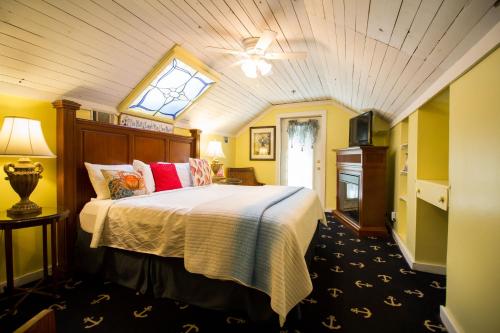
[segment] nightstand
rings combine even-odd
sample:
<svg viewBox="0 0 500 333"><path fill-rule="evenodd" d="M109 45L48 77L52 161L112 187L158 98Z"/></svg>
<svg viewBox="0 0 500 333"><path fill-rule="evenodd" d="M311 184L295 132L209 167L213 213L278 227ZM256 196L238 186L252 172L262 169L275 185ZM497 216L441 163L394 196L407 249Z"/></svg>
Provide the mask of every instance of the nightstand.
<svg viewBox="0 0 500 333"><path fill-rule="evenodd" d="M240 185L242 182L242 180L237 178L216 177L215 177L212 178L213 183L219 184L232 185Z"/></svg>
<svg viewBox="0 0 500 333"><path fill-rule="evenodd" d="M15 216L9 216L6 211L0 211L0 230L5 230L5 261L7 284L6 282L5 293L8 298L15 296L24 294L21 298L10 310L11 313L15 313L16 309L23 300L31 293L36 293L49 296L56 296L46 292L38 291L38 287L43 281L47 281L49 277L48 270L47 225L50 225L51 242L52 280L57 276L57 249L56 224L66 220L69 215L69 210L60 208L42 207L42 211L39 215ZM14 288L13 260L12 230L33 227L42 225L43 241L43 280L39 281L33 288Z"/></svg>

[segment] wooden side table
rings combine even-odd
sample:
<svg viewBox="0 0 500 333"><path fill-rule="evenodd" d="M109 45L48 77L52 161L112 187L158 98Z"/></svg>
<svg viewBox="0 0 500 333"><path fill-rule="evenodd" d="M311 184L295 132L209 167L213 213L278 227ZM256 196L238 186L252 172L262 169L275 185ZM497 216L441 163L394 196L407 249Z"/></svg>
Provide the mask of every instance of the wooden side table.
<svg viewBox="0 0 500 333"><path fill-rule="evenodd" d="M237 178L216 177L215 177L212 178L213 182L218 184L235 185L240 185L242 182L242 180Z"/></svg>
<svg viewBox="0 0 500 333"><path fill-rule="evenodd" d="M52 277L56 277L58 265L57 258L57 249L56 224L67 219L69 215L69 210L61 208L42 207L42 212L34 216L9 216L6 211L0 211L0 230L5 230L5 260L7 284L5 290L6 296L11 298L17 290L24 295L11 310L11 314L30 293L38 293L46 295L52 294L37 291L36 289L41 282L48 280L49 276L48 271L47 227L50 224L51 243ZM36 226L42 226L43 238L43 275L44 279L39 282L34 288L27 289L14 287L13 260L12 235L12 230L26 228Z"/></svg>

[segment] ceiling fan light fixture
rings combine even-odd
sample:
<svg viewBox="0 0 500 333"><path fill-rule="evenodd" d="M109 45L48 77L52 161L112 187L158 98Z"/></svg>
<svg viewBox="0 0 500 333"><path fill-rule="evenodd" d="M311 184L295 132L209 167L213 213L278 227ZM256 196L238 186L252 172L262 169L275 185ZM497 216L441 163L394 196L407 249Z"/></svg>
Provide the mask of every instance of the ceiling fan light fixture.
<svg viewBox="0 0 500 333"><path fill-rule="evenodd" d="M263 59L260 59L257 63L257 67L259 71L262 76L266 76L271 74L272 66L272 64L268 62Z"/></svg>
<svg viewBox="0 0 500 333"><path fill-rule="evenodd" d="M257 78L258 74L265 76L270 75L272 68L272 64L263 59L244 59L241 64L241 68L245 75L250 78Z"/></svg>
<svg viewBox="0 0 500 333"><path fill-rule="evenodd" d="M250 78L256 78L257 76L257 66L255 62L251 59L245 59L241 64L241 68L245 75Z"/></svg>

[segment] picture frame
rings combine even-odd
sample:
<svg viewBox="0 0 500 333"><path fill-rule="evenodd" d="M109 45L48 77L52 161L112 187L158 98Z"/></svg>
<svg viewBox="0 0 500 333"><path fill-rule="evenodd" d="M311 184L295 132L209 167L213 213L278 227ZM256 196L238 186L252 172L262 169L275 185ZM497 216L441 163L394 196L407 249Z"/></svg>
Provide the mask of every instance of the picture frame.
<svg viewBox="0 0 500 333"><path fill-rule="evenodd" d="M249 131L250 137L249 144L250 156L250 160L255 161L275 161L276 157L276 126L259 126L257 127L250 127Z"/></svg>
<svg viewBox="0 0 500 333"><path fill-rule="evenodd" d="M174 133L174 128L173 124L152 120L151 119L138 117L126 114L120 114L119 119L119 125L134 128L147 130L166 133Z"/></svg>
<svg viewBox="0 0 500 333"><path fill-rule="evenodd" d="M115 124L115 126L118 122L118 118L116 115L105 112L103 112L91 110L91 114L92 120L99 122L111 124Z"/></svg>

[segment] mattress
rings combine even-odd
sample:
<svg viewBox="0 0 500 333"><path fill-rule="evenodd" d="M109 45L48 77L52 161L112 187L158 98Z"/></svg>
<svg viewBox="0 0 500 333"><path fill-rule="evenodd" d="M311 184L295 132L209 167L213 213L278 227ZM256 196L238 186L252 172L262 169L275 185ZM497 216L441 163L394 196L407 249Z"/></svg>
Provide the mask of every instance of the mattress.
<svg viewBox="0 0 500 333"><path fill-rule="evenodd" d="M94 233L96 222L99 214L106 214L108 219L113 219L116 225L130 219L139 220L155 219L159 213L169 217L165 227L171 229L170 251L157 255L176 257L182 257L182 250L184 243L183 234L184 230L183 225L190 211L195 207L215 199L219 195L215 193L211 194L195 195L197 187L188 187L174 190L155 193L117 200L107 199L103 200L93 199L85 205L79 215L81 228L88 233ZM275 205L266 211L265 216L282 223L292 223L296 231L301 251L305 254L313 234L319 211L309 209L312 201L311 191L302 191L293 196L286 201ZM227 185L213 184L207 187L230 190L235 185ZM294 209L287 209L287 207L294 207ZM247 186L238 186L239 189Z"/></svg>
<svg viewBox="0 0 500 333"><path fill-rule="evenodd" d="M105 199L101 200L93 199L85 205L79 215L80 225L83 230L88 233L93 233L98 214L102 209L106 209L112 201L111 199Z"/></svg>

